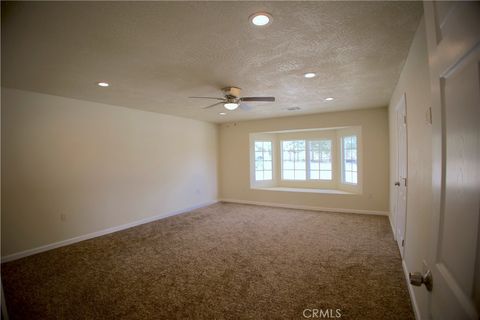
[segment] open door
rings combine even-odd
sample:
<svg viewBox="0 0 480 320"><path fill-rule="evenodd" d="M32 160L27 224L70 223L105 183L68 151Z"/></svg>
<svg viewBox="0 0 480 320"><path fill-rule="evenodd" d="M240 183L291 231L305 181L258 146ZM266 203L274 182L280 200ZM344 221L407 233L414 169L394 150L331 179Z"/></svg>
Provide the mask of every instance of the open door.
<svg viewBox="0 0 480 320"><path fill-rule="evenodd" d="M479 319L480 301L479 233L480 195L480 2L448 2L434 1L424 3L428 45L432 96L433 162L432 180L433 194L433 234L431 254L428 262L432 272L433 285L431 293L430 310L433 319Z"/></svg>
<svg viewBox="0 0 480 320"><path fill-rule="evenodd" d="M404 94L398 103L395 109L396 115L396 128L397 138L396 149L397 161L397 175L396 180L394 183L396 188L395 223L395 236L402 258L404 257L406 223L407 195L407 132L406 109L406 99Z"/></svg>

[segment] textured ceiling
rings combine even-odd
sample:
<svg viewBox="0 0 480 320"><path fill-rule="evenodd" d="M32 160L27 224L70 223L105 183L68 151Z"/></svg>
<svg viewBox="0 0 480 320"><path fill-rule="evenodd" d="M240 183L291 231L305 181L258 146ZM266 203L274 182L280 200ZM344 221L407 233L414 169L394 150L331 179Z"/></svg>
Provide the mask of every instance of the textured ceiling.
<svg viewBox="0 0 480 320"><path fill-rule="evenodd" d="M215 122L284 116L383 106L387 105L397 80L422 12L421 2L14 2L2 3L2 82L3 86L129 107ZM211 100L196 100L186 98L190 96L221 96L220 89L226 86L241 86L243 96L276 96L276 103L250 103L250 111L236 110L223 117L217 114L225 110L222 105L205 111L202 107L211 104ZM273 22L265 27L254 27L247 18L257 11L266 11L272 14ZM303 72L316 71L318 76L312 79L303 79ZM102 88L95 85L99 81L111 82L111 88ZM336 98L331 103L323 100L330 96ZM296 111L286 111L291 107L301 107Z"/></svg>

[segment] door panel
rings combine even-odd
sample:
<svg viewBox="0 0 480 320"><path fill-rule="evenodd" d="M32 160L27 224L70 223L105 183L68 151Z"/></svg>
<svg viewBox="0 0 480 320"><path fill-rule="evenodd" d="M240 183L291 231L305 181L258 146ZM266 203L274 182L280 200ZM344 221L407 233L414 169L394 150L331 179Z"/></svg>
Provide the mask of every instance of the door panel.
<svg viewBox="0 0 480 320"><path fill-rule="evenodd" d="M476 2L457 2L453 3L433 2L424 2L424 8L428 45L432 98L432 125L433 133L432 166L433 210L432 214L433 234L431 255L428 262L433 274L433 287L431 298L430 311L433 319L478 319L479 306L475 304L475 294L479 289L479 275L476 271L478 260L480 209L480 45L480 4Z"/></svg>
<svg viewBox="0 0 480 320"><path fill-rule="evenodd" d="M397 197L396 195L397 202L396 205L395 220L396 232L395 236L402 258L404 257L406 223L407 193L407 137L406 114L406 99L404 94L396 107L397 146L397 182L400 184L396 186Z"/></svg>
<svg viewBox="0 0 480 320"><path fill-rule="evenodd" d="M445 118L444 135L446 139L445 150L445 183L443 217L441 222L439 238L441 244L440 249L440 261L444 263L462 289L466 292L471 292L473 286L478 226L478 214L474 214L478 207L478 191L475 187L476 174L476 168L480 159L477 158L478 152L477 148L478 142L479 113L480 109L479 58L478 52L473 52L471 57L466 57L467 62L457 66L443 78L441 92Z"/></svg>

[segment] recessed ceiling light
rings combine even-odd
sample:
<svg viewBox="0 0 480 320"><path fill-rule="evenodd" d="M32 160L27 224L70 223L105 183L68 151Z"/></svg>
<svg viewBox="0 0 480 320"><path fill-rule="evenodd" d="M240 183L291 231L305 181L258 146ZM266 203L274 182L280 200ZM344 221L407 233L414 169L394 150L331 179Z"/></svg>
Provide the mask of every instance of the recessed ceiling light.
<svg viewBox="0 0 480 320"><path fill-rule="evenodd" d="M101 87L109 87L109 83L105 82L98 82L97 85Z"/></svg>
<svg viewBox="0 0 480 320"><path fill-rule="evenodd" d="M256 13L250 16L249 20L250 18L251 23L257 26L264 26L270 23L272 19L272 17L270 14L263 12L259 12L261 13Z"/></svg>
<svg viewBox="0 0 480 320"><path fill-rule="evenodd" d="M316 74L312 72L307 72L309 73L305 73L304 76L306 78L313 78L317 75Z"/></svg>
<svg viewBox="0 0 480 320"><path fill-rule="evenodd" d="M227 114L224 112L220 112L219 115L224 116Z"/></svg>
<svg viewBox="0 0 480 320"><path fill-rule="evenodd" d="M325 98L325 101L332 101L335 99L332 97L327 97L329 98Z"/></svg>
<svg viewBox="0 0 480 320"><path fill-rule="evenodd" d="M224 107L229 110L235 110L238 106L240 104L236 103L232 103L228 102L224 104Z"/></svg>

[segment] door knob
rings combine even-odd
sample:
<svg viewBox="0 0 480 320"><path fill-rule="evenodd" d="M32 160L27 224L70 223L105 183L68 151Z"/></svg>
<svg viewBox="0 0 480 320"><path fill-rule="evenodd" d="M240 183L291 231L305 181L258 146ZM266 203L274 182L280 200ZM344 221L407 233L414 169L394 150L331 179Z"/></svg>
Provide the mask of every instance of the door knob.
<svg viewBox="0 0 480 320"><path fill-rule="evenodd" d="M398 181L393 184L396 186L400 186L400 181L399 183Z"/></svg>
<svg viewBox="0 0 480 320"><path fill-rule="evenodd" d="M409 273L409 277L410 283L411 284L415 286L420 286L423 284L425 285L428 291L431 291L433 287L433 282L432 275L430 270L429 270L424 274L423 274L419 272Z"/></svg>

